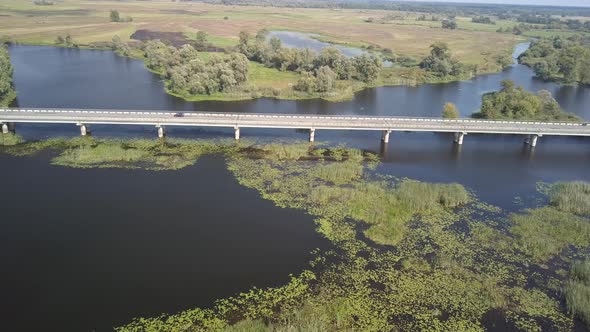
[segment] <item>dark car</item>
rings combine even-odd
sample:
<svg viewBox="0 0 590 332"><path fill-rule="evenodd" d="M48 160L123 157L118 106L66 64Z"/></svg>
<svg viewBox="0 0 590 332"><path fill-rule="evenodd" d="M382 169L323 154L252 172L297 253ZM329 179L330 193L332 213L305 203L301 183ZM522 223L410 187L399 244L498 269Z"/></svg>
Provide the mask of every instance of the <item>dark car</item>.
<svg viewBox="0 0 590 332"><path fill-rule="evenodd" d="M184 113L180 112L178 112L174 114L174 117L184 117Z"/></svg>

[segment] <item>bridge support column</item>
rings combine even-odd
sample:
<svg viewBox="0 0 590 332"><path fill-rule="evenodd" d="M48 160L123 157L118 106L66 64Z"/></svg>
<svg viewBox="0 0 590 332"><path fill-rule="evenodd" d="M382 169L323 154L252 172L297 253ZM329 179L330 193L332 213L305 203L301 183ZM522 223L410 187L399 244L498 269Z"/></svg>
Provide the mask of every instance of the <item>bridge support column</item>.
<svg viewBox="0 0 590 332"><path fill-rule="evenodd" d="M385 143L389 143L389 138L391 131L392 130L384 130L382 133L382 142Z"/></svg>
<svg viewBox="0 0 590 332"><path fill-rule="evenodd" d="M235 132L235 140L239 140L240 138L240 128L236 126L235 128L234 126Z"/></svg>
<svg viewBox="0 0 590 332"><path fill-rule="evenodd" d="M536 147L538 138L540 136L536 135L532 135L530 139L530 146L532 147Z"/></svg>
<svg viewBox="0 0 590 332"><path fill-rule="evenodd" d="M311 128L309 132L309 142L314 142L315 138L315 129L313 128Z"/></svg>
<svg viewBox="0 0 590 332"><path fill-rule="evenodd" d="M525 140L525 144L529 144L531 148L532 147L536 147L538 139L538 138L542 136L543 135L539 135L535 134L536 135L529 135Z"/></svg>
<svg viewBox="0 0 590 332"><path fill-rule="evenodd" d="M3 135L4 134L8 134L9 132L9 127L7 123L2 123L1 126Z"/></svg>
<svg viewBox="0 0 590 332"><path fill-rule="evenodd" d="M467 133L461 132L459 132L455 134L455 138L454 142L458 145L462 145L464 137Z"/></svg>
<svg viewBox="0 0 590 332"><path fill-rule="evenodd" d="M163 126L157 126L157 131L159 139L160 138L164 138L165 134L165 130Z"/></svg>
<svg viewBox="0 0 590 332"><path fill-rule="evenodd" d="M90 130L88 126L84 124L79 124L80 128L81 136L86 136L90 134Z"/></svg>

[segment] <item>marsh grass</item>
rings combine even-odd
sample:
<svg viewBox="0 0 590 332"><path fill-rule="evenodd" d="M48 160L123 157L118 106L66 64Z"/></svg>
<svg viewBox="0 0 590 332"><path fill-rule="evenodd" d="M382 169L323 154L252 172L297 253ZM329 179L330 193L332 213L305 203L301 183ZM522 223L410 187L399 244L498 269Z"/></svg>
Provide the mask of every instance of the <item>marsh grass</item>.
<svg viewBox="0 0 590 332"><path fill-rule="evenodd" d="M585 322L588 327L590 327L590 260L586 260L586 261L574 263L570 274L570 279L565 283L564 292L569 313L578 317Z"/></svg>
<svg viewBox="0 0 590 332"><path fill-rule="evenodd" d="M362 177L363 173L363 166L356 162L352 161L347 161L339 163L330 163L317 166L315 171L315 175L319 178L325 181L330 182L336 185L341 185L349 183Z"/></svg>
<svg viewBox="0 0 590 332"><path fill-rule="evenodd" d="M517 214L512 214L510 217L513 225L509 231L516 237L516 244L518 248L538 262L542 262L560 253L569 246L581 248L590 245L590 222L588 219L558 210L552 207L542 207L542 208L527 210L523 213Z"/></svg>
<svg viewBox="0 0 590 332"><path fill-rule="evenodd" d="M295 161L309 156L312 148L309 143L300 142L302 143L288 144L283 144L275 143L260 145L252 148L259 150L263 153L263 157L268 158L273 160L288 161Z"/></svg>
<svg viewBox="0 0 590 332"><path fill-rule="evenodd" d="M549 190L550 204L556 208L562 211L574 213L580 215L590 215L590 183L579 181L573 182L562 182L554 184Z"/></svg>
<svg viewBox="0 0 590 332"><path fill-rule="evenodd" d="M22 137L13 133L10 132L6 134L0 134L0 146L13 146L19 144L23 142Z"/></svg>

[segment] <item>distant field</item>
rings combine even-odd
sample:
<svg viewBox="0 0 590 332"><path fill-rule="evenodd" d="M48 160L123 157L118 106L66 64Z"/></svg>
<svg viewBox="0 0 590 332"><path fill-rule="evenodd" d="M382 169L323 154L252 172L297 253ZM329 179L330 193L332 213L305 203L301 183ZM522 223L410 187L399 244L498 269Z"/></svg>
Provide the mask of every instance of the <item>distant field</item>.
<svg viewBox="0 0 590 332"><path fill-rule="evenodd" d="M58 35L70 34L80 43L108 41L115 35L127 40L138 28L157 31L182 32L191 39L199 29L209 33L209 41L219 47L227 47L237 42L239 31L246 30L253 34L260 29L284 29L318 33L332 41L354 45L375 45L392 49L395 53L420 58L429 53L429 45L436 41L446 41L454 53L464 62L485 67L497 54L509 52L519 38L510 34L501 34L494 32L499 26L470 23L468 19L459 19L459 29L453 31L440 29L440 22L416 21L413 13L372 10L346 10L258 7L227 6L185 2L157 1L139 1L135 2L66 0L51 6L35 6L31 2L19 0L4 0L0 6L0 33L14 38L21 42L39 44L51 44ZM113 23L109 21L109 12L112 8L118 10L122 17L133 16L133 23ZM391 21L385 24L365 22L370 18L379 19L392 14L404 16L408 19Z"/></svg>

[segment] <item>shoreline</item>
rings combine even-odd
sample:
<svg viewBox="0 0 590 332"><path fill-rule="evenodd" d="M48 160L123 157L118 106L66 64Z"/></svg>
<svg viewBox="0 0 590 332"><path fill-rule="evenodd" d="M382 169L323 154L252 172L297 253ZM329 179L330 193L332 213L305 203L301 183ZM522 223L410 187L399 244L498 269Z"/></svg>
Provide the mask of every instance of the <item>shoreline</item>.
<svg viewBox="0 0 590 332"><path fill-rule="evenodd" d="M211 101L228 101L226 102L253 100L264 98L279 100L311 100L315 99L333 102L340 102L352 100L356 94L367 89L386 87L415 87L427 84L443 84L471 80L477 77L499 73L508 68L502 68L496 71L487 71L475 74L473 73L460 77L438 78L433 77L420 79L414 78L404 77L403 73L392 78L381 77L374 83L366 83L358 81L339 81L348 83L343 89L334 91L327 93L317 93L311 94L293 90L289 88L277 91L267 87L247 86L241 88L247 87L247 91L239 91L219 93L211 95L185 95L174 93L168 89L169 80L161 79L164 83L164 92L169 95L176 97L188 102ZM128 55L124 55L117 51L109 47L97 47L86 44L81 44L76 47L69 47L62 45L43 43L24 43L16 41L9 45L22 46L35 46L65 48L85 50L108 51L112 52L118 56L142 61L145 69L154 74L161 76L161 73L150 69L145 65L145 58L133 51ZM393 73L397 70L412 69L411 68L397 67L399 68L383 69L382 74L385 72ZM513 49L522 42L519 41L513 45ZM259 64L256 62L250 61L250 63ZM386 81L391 78L393 81ZM283 90L284 94L280 95Z"/></svg>

